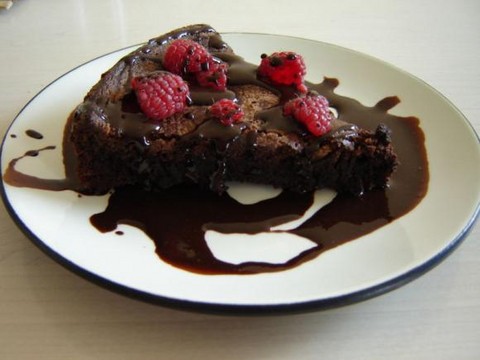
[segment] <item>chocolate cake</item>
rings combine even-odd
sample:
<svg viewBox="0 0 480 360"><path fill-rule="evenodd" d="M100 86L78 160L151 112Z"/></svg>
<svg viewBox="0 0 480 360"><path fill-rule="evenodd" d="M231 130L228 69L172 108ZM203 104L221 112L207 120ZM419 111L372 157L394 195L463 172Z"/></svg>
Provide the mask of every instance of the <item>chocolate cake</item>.
<svg viewBox="0 0 480 360"><path fill-rule="evenodd" d="M83 102L72 113L67 124L66 133L77 159L77 173L80 183L80 191L89 194L100 194L124 185L137 185L147 189L164 189L180 184L190 183L222 193L229 181L251 182L271 185L299 192L305 192L324 187L332 188L339 192L358 195L372 189L385 187L397 163L390 141L390 130L382 124L372 131L360 128L356 125L333 118L330 131L320 136L314 136L300 123L283 113L282 106L286 101L300 95L290 87L275 86L257 77L257 65L247 63L226 44L215 30L206 25L194 25L172 31L152 40L118 61L87 94ZM212 56L228 64L226 90L214 90L189 82L191 100L185 109L155 123L140 110L136 96L132 88L132 79L165 69L162 62L166 47L175 39L190 39L206 48ZM211 117L209 107L216 101L223 98L234 99L241 107L244 115L241 121L225 126Z"/></svg>

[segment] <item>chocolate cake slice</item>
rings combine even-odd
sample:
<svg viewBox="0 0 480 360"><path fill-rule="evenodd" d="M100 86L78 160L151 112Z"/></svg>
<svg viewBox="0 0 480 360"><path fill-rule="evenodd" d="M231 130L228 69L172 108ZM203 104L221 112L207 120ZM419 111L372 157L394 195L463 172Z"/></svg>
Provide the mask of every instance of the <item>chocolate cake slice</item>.
<svg viewBox="0 0 480 360"><path fill-rule="evenodd" d="M257 75L257 66L246 62L232 50L215 30L206 25L193 25L173 31L150 41L123 58L102 76L71 115L66 128L66 140L70 141L77 160L77 173L80 183L80 192L99 195L119 186L135 185L154 190L187 183L209 188L221 194L229 181L255 182L300 192L326 187L342 192L358 195L371 189L385 187L396 166L396 157L391 146L389 129L380 124L375 131L362 129L355 125L334 119L331 124L331 130L320 136L313 136L304 126L290 116L285 116L282 107L286 100L300 95L296 92L261 80ZM202 87L187 77L190 93L188 106L161 121L153 121L145 115L132 88L132 79L164 70L163 59L167 47L174 39L189 39L203 46L215 59L228 64L226 89L218 90ZM233 99L240 105L244 115L240 121L226 126L212 117L209 108L216 101L224 98Z"/></svg>

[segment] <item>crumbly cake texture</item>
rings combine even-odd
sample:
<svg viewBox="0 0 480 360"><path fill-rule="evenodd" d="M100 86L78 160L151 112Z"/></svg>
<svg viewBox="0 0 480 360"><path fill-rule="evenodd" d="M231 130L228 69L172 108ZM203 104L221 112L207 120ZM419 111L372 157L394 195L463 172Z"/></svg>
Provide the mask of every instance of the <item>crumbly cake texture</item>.
<svg viewBox="0 0 480 360"><path fill-rule="evenodd" d="M226 60L239 58L214 29L206 25L193 25L176 30L154 39L117 62L86 95L83 102L72 112L67 123L65 135L72 146L77 165L76 172L80 186L78 191L89 194L102 194L120 186L134 185L153 190L162 189L181 184L195 184L221 194L229 181L261 183L299 192L305 192L325 187L332 188L339 192L357 195L372 189L385 187L397 163L390 141L390 131L380 124L375 131L368 131L334 119L330 133L318 137L311 135L292 119L285 119L280 110L281 94L259 80L242 82L229 77L227 91L219 92L191 88L192 103L185 110L157 123L152 123L138 110L131 86L132 79L162 69L162 58L166 47L174 38L190 39L204 46L213 55ZM241 106L244 116L240 122L225 126L211 118L208 109L214 99L233 96ZM291 122L286 128L277 124L275 116ZM246 72L251 71L251 67L245 66Z"/></svg>

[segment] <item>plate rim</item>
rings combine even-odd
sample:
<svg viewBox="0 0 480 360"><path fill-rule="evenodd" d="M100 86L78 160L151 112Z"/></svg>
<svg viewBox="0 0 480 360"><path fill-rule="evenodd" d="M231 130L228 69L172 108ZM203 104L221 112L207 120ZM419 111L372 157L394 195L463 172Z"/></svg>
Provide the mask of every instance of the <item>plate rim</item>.
<svg viewBox="0 0 480 360"><path fill-rule="evenodd" d="M373 298L398 288L416 279L438 265L460 245L470 232L480 213L480 202L478 202L473 213L459 233L440 251L424 262L384 282L355 291L336 296L314 300L275 304L240 304L207 302L169 297L140 290L115 282L94 273L74 263L53 249L44 242L32 231L28 227L15 211L11 202L8 197L2 175L0 186L0 195L9 216L26 237L44 253L65 268L79 276L104 288L124 296L145 302L177 309L218 314L247 315L267 315L308 312L335 308L353 304ZM252 32L220 32L224 35L271 36L322 44L368 58L386 65L419 82L441 97L445 101L457 112L477 140L480 145L480 138L475 129L464 114L442 93L418 77L394 65L374 56L339 45L317 40L287 35ZM95 57L78 65L54 79L34 95L18 112L8 126L3 137L0 149L0 168L3 168L3 151L11 128L20 116L30 105L37 98L52 85L76 70L88 64L113 54L138 47L147 42L142 42L137 44L126 46Z"/></svg>

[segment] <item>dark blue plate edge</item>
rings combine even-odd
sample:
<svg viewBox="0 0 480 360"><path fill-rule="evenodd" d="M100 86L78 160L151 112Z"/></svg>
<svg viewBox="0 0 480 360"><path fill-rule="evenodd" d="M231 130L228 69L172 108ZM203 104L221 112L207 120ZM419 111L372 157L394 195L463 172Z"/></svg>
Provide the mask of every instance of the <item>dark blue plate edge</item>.
<svg viewBox="0 0 480 360"><path fill-rule="evenodd" d="M304 302L269 305L220 304L188 301L188 300L170 298L144 292L118 284L94 274L80 267L60 255L49 247L32 232L28 228L16 214L7 197L2 173L2 180L0 184L0 194L7 211L15 223L28 239L47 255L64 267L81 277L113 292L138 300L175 309L225 315L268 315L293 314L325 310L349 305L370 299L394 290L416 279L439 264L459 246L468 235L479 215L480 209L479 203L470 219L462 230L444 249L424 263L396 277L385 282L359 291L332 298ZM22 112L51 85L70 73L87 64L108 55L145 44L141 44L127 46L98 56L75 67L58 77L47 85L25 104L13 120L7 129L0 148L0 170L3 166L1 155L10 129ZM466 118L462 115L480 143L480 138ZM431 88L438 94L447 100L438 90ZM271 35L269 34L243 33L253 35ZM400 69L398 69L409 75L414 76ZM357 53L364 54L355 50L351 50ZM309 39L298 38L304 40Z"/></svg>

